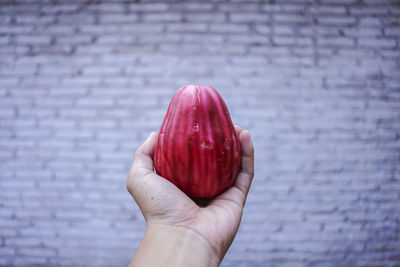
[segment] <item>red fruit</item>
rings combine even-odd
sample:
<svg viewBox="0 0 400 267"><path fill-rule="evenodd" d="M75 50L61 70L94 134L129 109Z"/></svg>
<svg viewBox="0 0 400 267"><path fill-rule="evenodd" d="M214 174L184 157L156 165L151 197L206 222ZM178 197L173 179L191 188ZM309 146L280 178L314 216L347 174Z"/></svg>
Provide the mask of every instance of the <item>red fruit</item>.
<svg viewBox="0 0 400 267"><path fill-rule="evenodd" d="M214 88L204 85L186 85L175 94L170 103L167 112L160 130L154 153L154 162L157 173L173 183L190 197L211 198L223 192L233 184L240 170L241 158L240 142L233 125L227 108L222 98Z"/></svg>

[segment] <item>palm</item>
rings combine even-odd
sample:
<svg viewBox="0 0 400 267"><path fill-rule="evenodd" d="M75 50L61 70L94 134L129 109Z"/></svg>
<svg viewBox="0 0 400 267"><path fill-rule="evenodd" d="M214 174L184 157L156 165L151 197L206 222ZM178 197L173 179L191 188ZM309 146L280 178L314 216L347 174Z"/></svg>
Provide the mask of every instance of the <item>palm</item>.
<svg viewBox="0 0 400 267"><path fill-rule="evenodd" d="M144 155L136 155L135 158L142 158L132 169L130 176L134 176L134 179L128 179L128 190L132 193L148 223L149 224L160 224L189 229L200 235L214 248L223 248L224 254L231 244L239 226L245 200L253 174L253 148L250 139L242 136L240 128L236 126L237 132L241 139L243 153L242 164L242 170L239 174L235 185L220 195L209 202L205 207L201 207L181 191L173 184L167 180L159 176L153 172L153 165L152 156L154 149L154 141L150 143L142 149L146 157L140 157Z"/></svg>
<svg viewBox="0 0 400 267"><path fill-rule="evenodd" d="M158 189L152 197L151 195L152 200L147 208L146 218L150 224L163 224L183 227L194 231L202 236L211 244L217 244L225 246L231 243L234 235L238 229L242 213L242 205L237 202L235 194L242 194L235 186L213 200L205 207L199 207L193 200L188 197L173 184L152 172L146 179L149 181L148 186Z"/></svg>

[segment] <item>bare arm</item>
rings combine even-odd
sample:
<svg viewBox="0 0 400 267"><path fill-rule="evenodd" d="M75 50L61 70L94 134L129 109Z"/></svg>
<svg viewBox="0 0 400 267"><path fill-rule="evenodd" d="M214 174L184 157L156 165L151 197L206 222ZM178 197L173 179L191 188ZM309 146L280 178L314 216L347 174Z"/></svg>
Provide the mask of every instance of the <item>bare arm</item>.
<svg viewBox="0 0 400 267"><path fill-rule="evenodd" d="M133 267L140 266L189 266L193 267L214 266L219 266L220 260L208 243L196 233L188 229L184 229L179 227L159 225L154 225L147 228L144 237L133 258L129 265Z"/></svg>

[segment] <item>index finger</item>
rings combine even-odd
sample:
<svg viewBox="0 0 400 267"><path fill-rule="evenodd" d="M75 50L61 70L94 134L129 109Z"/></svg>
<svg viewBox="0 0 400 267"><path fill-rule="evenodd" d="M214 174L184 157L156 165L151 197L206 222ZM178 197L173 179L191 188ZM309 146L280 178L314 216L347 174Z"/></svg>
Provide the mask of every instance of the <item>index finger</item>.
<svg viewBox="0 0 400 267"><path fill-rule="evenodd" d="M241 145L242 153L242 165L241 170L234 185L236 187L243 193L246 198L254 175L254 146L251 139L251 135L249 131L245 130L241 132L239 137Z"/></svg>
<svg viewBox="0 0 400 267"><path fill-rule="evenodd" d="M156 143L158 134L155 132L151 132L150 134L143 144L136 150L133 163L132 165L132 169L135 168L139 168L148 172L149 171L153 171L154 167L153 162L153 158L155 143Z"/></svg>

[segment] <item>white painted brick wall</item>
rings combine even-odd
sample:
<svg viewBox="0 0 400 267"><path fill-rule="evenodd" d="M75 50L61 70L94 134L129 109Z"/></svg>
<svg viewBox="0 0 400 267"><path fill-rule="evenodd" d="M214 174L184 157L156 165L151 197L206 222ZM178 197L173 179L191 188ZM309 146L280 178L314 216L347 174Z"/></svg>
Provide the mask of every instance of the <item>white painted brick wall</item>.
<svg viewBox="0 0 400 267"><path fill-rule="evenodd" d="M143 234L145 225L139 210L125 189L125 181L134 152L150 131L159 129L168 104L175 91L185 83L209 84L217 88L225 99L235 123L252 130L256 151L256 176L249 196L240 230L221 266L400 266L400 71L400 7L398 1L382 0L321 0L165 2L161 1L65 1L12 0L0 2L0 266L123 266L129 261Z"/></svg>

